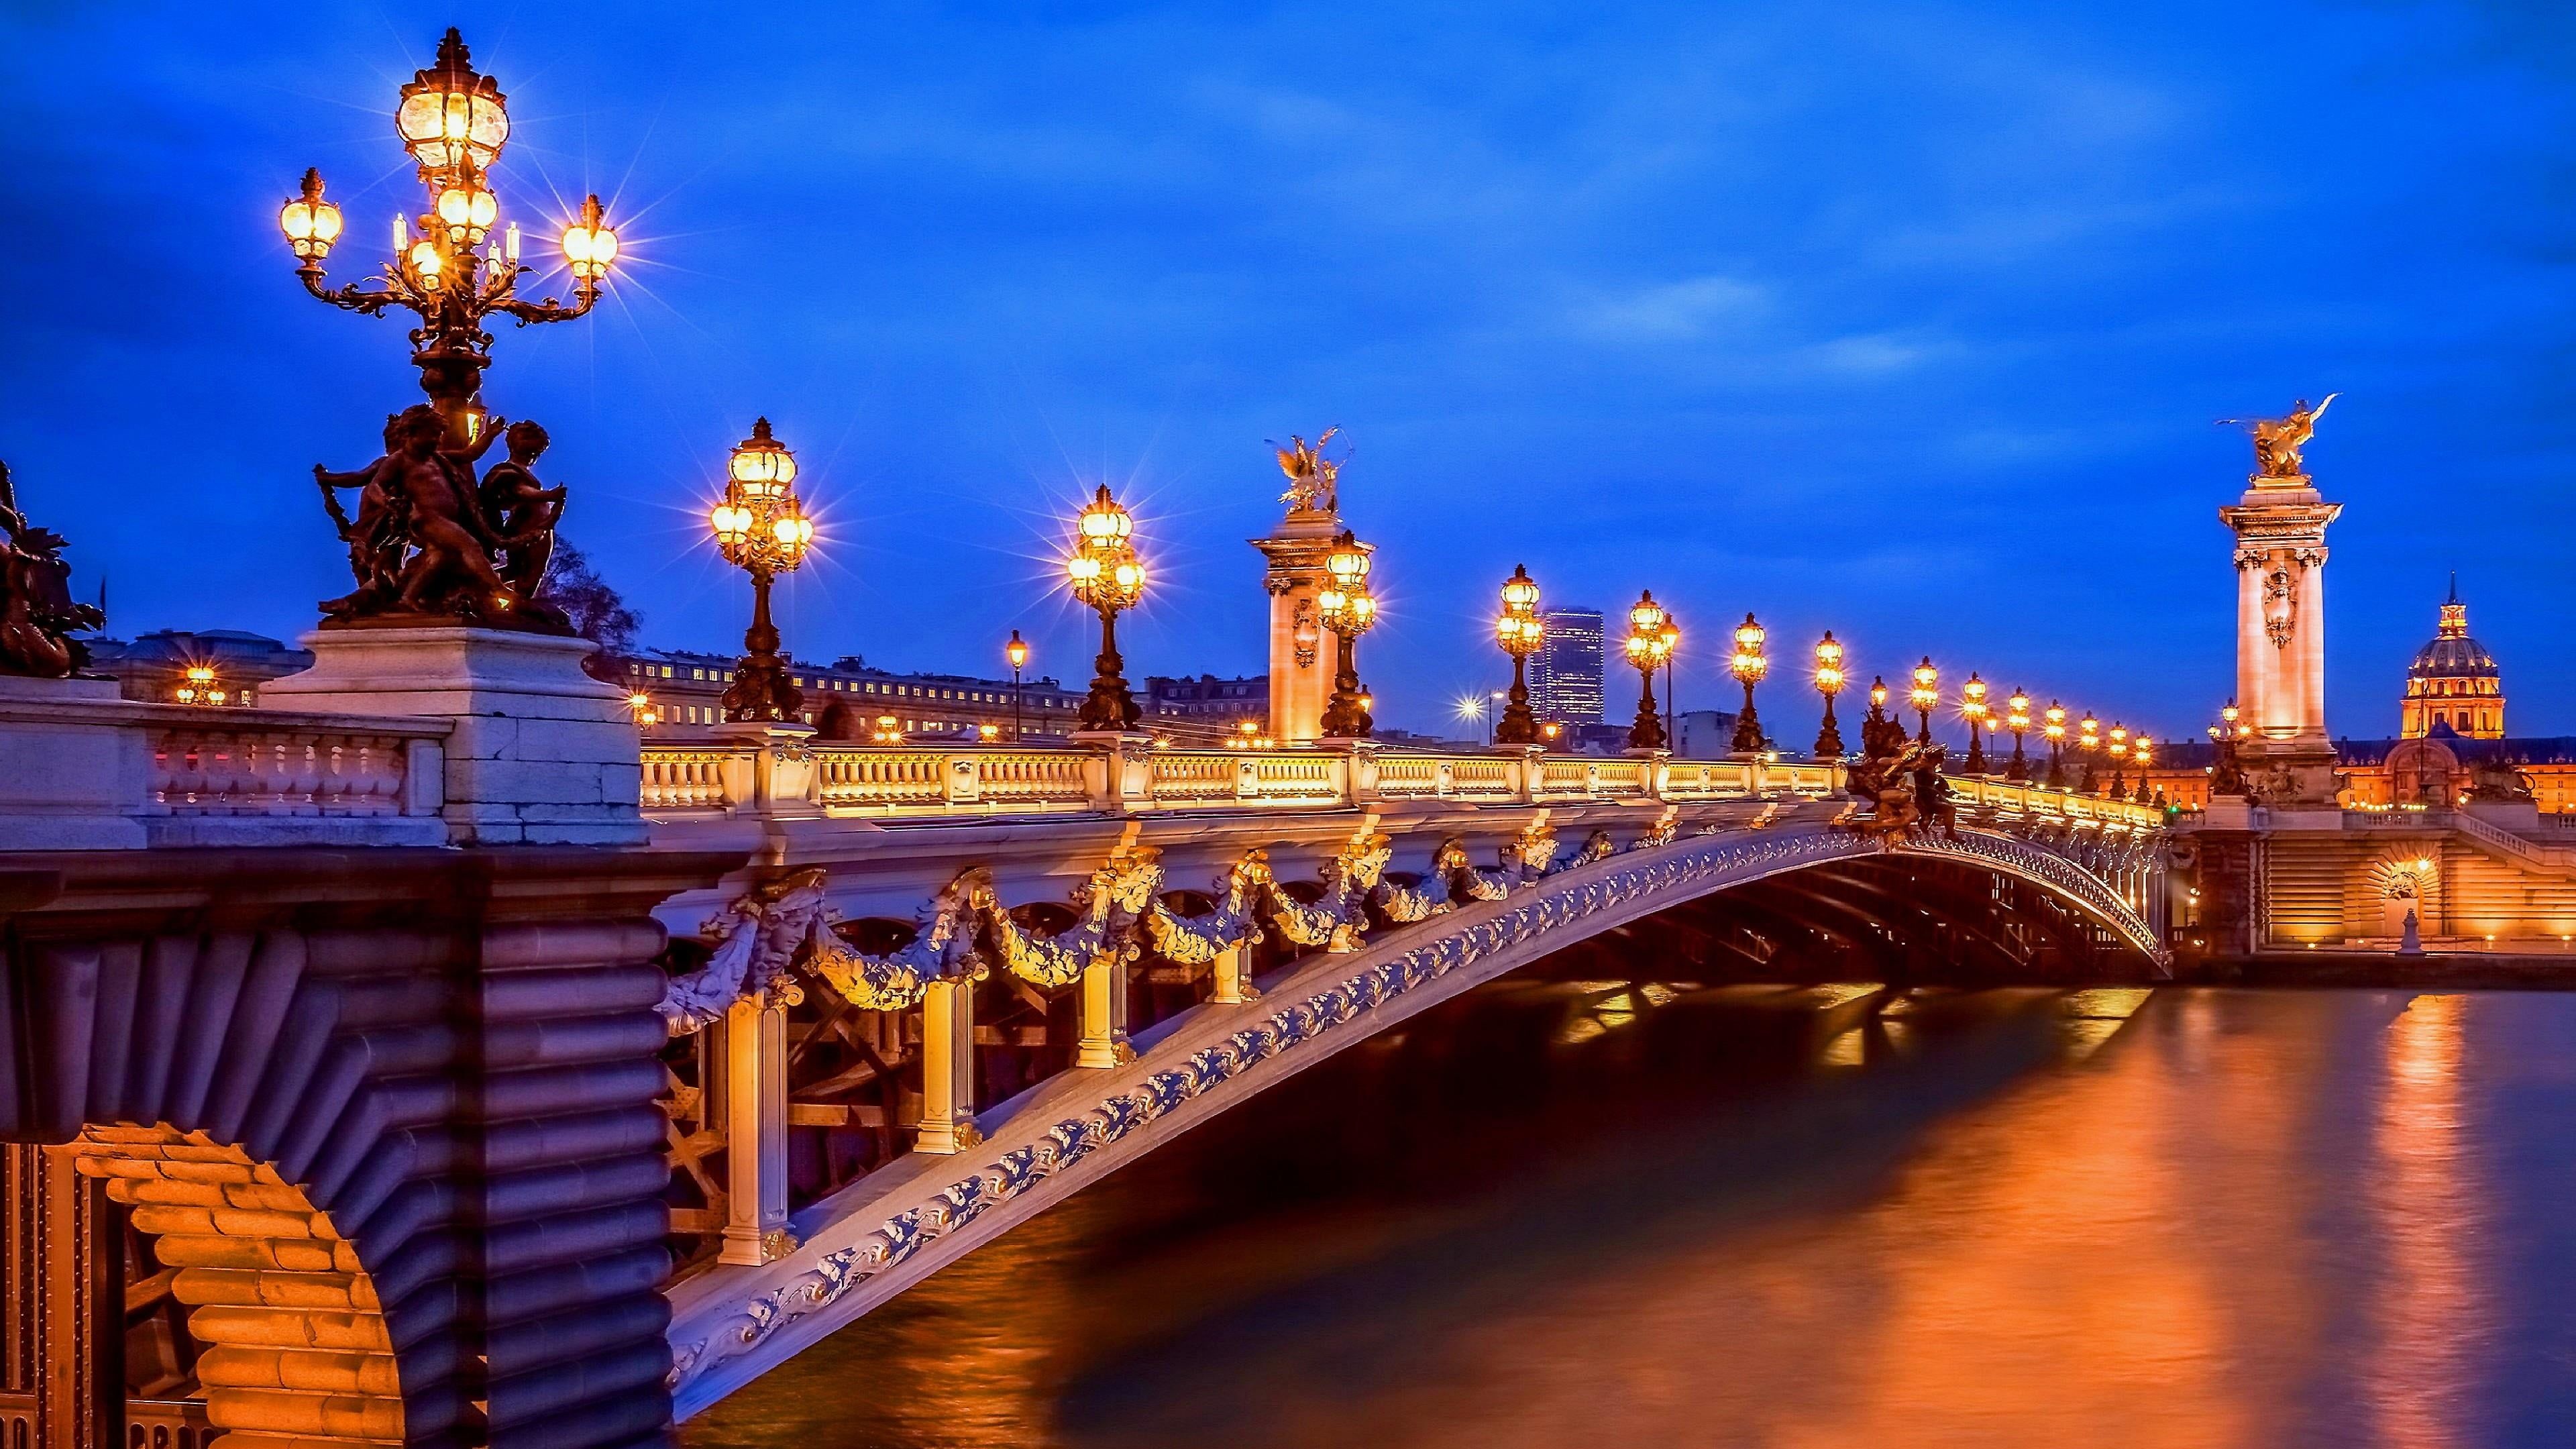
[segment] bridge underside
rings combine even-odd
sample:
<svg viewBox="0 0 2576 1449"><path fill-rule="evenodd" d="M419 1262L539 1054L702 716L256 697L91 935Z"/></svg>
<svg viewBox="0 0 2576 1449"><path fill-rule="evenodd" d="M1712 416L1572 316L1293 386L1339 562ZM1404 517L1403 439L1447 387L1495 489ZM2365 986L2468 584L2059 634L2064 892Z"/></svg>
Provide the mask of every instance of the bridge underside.
<svg viewBox="0 0 2576 1449"><path fill-rule="evenodd" d="M1614 977L1646 968L1668 978L1718 982L1754 981L1805 984L1869 980L1895 986L2123 982L2153 979L2156 965L2117 932L2049 887L1981 865L1910 853L1848 858L1733 886L1568 945L1525 970L1556 979Z"/></svg>
<svg viewBox="0 0 2576 1449"><path fill-rule="evenodd" d="M1504 973L1718 982L2065 983L2153 979L2161 973L2145 923L2102 881L2035 843L1982 833L1888 851L1817 822L1636 845L1408 926L1386 926L1344 954L1315 949L1283 960L1261 977L1257 1004L1176 1001L1167 1015L1133 1033L1138 1059L1112 1068L1060 1070L977 1116L982 1142L955 1157L904 1153L792 1213L787 1254L761 1266L715 1266L674 1288L676 1406L683 1419L1029 1216L1211 1115L1344 1048Z"/></svg>

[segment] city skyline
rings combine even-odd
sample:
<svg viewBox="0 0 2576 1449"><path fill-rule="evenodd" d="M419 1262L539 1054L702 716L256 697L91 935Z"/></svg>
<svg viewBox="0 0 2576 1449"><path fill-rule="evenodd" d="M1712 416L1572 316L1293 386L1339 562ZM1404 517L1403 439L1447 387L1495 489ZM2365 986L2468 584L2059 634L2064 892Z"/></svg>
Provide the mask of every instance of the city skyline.
<svg viewBox="0 0 2576 1449"><path fill-rule="evenodd" d="M2567 292L2545 219L2568 83L2484 10L2265 11L2303 44L2257 68L2193 6L2112 20L1964 9L1907 17L1870 7L1801 27L1766 9L1715 19L1648 7L1577 25L1507 14L1454 50L1486 78L1474 88L1405 55L1406 12L999 25L911 16L775 21L730 49L681 12L643 13L611 32L535 6L468 38L512 91L521 123L496 184L531 224L596 188L629 215L630 265L583 336L514 338L487 386L495 412L545 420L557 441L540 471L577 489L566 525L670 647L728 649L745 603L701 523L725 447L761 412L801 451L823 541L780 601L790 651L912 668L985 668L1015 626L1059 676L1079 676L1090 649L1053 568L1074 499L1106 480L1134 502L1156 586L1125 631L1136 672L1250 672L1261 655L1255 535L1277 517L1266 439L1343 425L1347 516L1379 550L1384 618L1363 655L1387 725L1438 732L1451 700L1504 677L1487 635L1493 588L1525 560L1551 599L1669 598L1685 630L1680 705L1727 706L1722 624L1754 609L1781 660L1831 626L1864 678L1922 655L2167 734L2194 733L2228 688L2231 610L2219 506L2243 486L2245 439L2209 422L2343 391L2310 456L2339 524L2327 712L2337 734L2389 733L2389 696L2456 567L2530 734L2563 729L2576 691L2545 670L2565 530L2494 525L2556 508L2566 429L2544 406ZM365 236L405 186L380 102L453 16L325 9L292 38L188 14L15 17L27 180L10 201L12 261L65 280L19 300L4 451L30 508L63 521L81 592L109 579L120 631L237 626L292 638L338 563L304 470L359 463L412 385L393 323L335 321L302 304L271 220L305 164L323 164ZM115 112L88 106L78 56L115 50L144 80ZM156 376L198 380L116 420L81 401ZM1327 75L1283 75L1273 59L1329 34L1344 61Z"/></svg>

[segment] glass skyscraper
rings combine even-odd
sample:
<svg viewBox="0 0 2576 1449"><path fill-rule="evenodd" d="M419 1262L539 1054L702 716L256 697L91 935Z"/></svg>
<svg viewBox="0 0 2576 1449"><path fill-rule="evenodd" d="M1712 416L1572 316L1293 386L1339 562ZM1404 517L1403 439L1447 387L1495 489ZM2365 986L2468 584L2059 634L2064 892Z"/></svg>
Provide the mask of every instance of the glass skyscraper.
<svg viewBox="0 0 2576 1449"><path fill-rule="evenodd" d="M1577 725L1603 723L1605 702L1604 619L1600 611L1583 607L1546 610L1541 615L1545 631L1542 646L1529 660L1528 675L1533 713L1540 719Z"/></svg>

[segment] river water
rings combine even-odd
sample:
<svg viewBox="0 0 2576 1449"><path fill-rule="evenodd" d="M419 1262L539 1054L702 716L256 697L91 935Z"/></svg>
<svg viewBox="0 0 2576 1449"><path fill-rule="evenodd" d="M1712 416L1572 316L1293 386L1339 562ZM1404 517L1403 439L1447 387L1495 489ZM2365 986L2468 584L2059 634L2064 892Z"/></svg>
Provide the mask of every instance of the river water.
<svg viewBox="0 0 2576 1449"><path fill-rule="evenodd" d="M1386 1449L1600 1449L1620 1445L1939 1446L2570 1445L2576 1430L2576 995L2213 990L1923 993L1889 1003L1848 988L1793 990L1505 979L1262 1094L981 1250L683 1427L687 1449L857 1449L861 1446L1382 1446Z"/></svg>

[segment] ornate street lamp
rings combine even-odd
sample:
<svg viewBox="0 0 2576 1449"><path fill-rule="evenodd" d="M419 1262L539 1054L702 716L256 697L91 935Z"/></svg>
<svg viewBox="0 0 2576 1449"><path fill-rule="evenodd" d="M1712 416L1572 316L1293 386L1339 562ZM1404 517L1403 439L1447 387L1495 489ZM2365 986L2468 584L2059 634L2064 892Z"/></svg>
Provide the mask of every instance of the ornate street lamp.
<svg viewBox="0 0 2576 1449"><path fill-rule="evenodd" d="M1991 715L1987 701L1989 688L1973 669L1971 677L1962 687L1962 713L1969 725L1971 742L1964 766L1967 774L1984 774L1988 768L1981 732L1990 725Z"/></svg>
<svg viewBox="0 0 2576 1449"><path fill-rule="evenodd" d="M1019 630L1014 628L1005 647L1005 655L1012 672L1012 693L1014 710L1012 728L1012 739L1015 744L1023 741L1023 697L1022 672L1030 655L1030 651Z"/></svg>
<svg viewBox="0 0 2576 1449"><path fill-rule="evenodd" d="M1074 598L1097 612L1102 622L1101 647L1095 662L1095 677L1078 716L1083 731L1107 733L1133 731L1141 712L1122 675L1123 662L1116 645L1115 616L1141 601L1146 579L1132 544L1133 518L1104 484L1078 518L1074 550L1065 564Z"/></svg>
<svg viewBox="0 0 2576 1449"><path fill-rule="evenodd" d="M2242 732L2239 723L2240 712L2232 699L2220 710L2222 724L2208 727L2214 748L2210 792L2213 798L2219 795L2242 795L2247 793L2247 784L2238 753L2237 742Z"/></svg>
<svg viewBox="0 0 2576 1449"><path fill-rule="evenodd" d="M2116 721L2108 735L2108 754L2112 762L2112 773L2107 792L2110 798L2118 799L2125 798L2124 767L2127 761L2129 732Z"/></svg>
<svg viewBox="0 0 2576 1449"><path fill-rule="evenodd" d="M1363 691L1356 671L1355 650L1357 638L1373 626L1375 603L1366 582L1371 568L1370 552L1345 528L1325 561L1329 582L1316 598L1320 618L1337 637L1337 666L1333 692L1321 721L1323 736L1336 739L1366 738L1374 728L1367 694Z"/></svg>
<svg viewBox="0 0 2576 1449"><path fill-rule="evenodd" d="M1918 712L1920 723L1918 740L1926 744L1930 743L1929 716L1938 703L1938 672L1927 655L1913 671L1909 702Z"/></svg>
<svg viewBox="0 0 2576 1449"><path fill-rule="evenodd" d="M660 725L662 717L659 709L645 691L630 692L627 702L634 722L639 729Z"/></svg>
<svg viewBox="0 0 2576 1449"><path fill-rule="evenodd" d="M2045 781L2047 788L2061 791L2065 786L2065 776L2062 761L2062 752L2067 730L2067 712L2054 698L2043 714L2042 731L2050 751L2050 762Z"/></svg>
<svg viewBox="0 0 2576 1449"><path fill-rule="evenodd" d="M1732 752L1740 755L1760 753L1764 747L1764 737L1755 706L1755 684L1767 674L1766 632L1757 622L1754 614L1750 610L1733 634L1735 648L1729 670L1743 686L1743 704L1731 743Z"/></svg>
<svg viewBox="0 0 2576 1449"><path fill-rule="evenodd" d="M174 689L175 702L185 705L204 706L220 705L224 701L225 692L217 686L217 674L210 666L198 665L185 668L182 682Z"/></svg>
<svg viewBox="0 0 2576 1449"><path fill-rule="evenodd" d="M1641 678L1641 695L1638 711L1630 731L1629 748L1638 752L1666 749L1667 740L1653 692L1654 672L1664 663L1674 645L1664 630L1670 619L1666 610L1654 601L1649 589L1629 612L1631 628L1624 647L1632 667L1638 668Z"/></svg>
<svg viewBox="0 0 2576 1449"><path fill-rule="evenodd" d="M1901 739L1901 726L1895 725L1887 709L1891 693L1882 676L1875 676L1868 694L1870 711L1864 727L1864 758L1881 758L1889 753L1885 747L1891 728Z"/></svg>
<svg viewBox="0 0 2576 1449"><path fill-rule="evenodd" d="M2143 805L2151 802L2153 795L2149 779L2153 741L2148 735L2141 733L2132 742L2134 761L2139 772L2137 785L2132 797L2136 803Z"/></svg>
<svg viewBox="0 0 2576 1449"><path fill-rule="evenodd" d="M2081 756L2081 772L2077 787L2079 792L2089 797L2098 791L2097 759L2101 746L2099 721L2088 712L2078 725L2077 745Z"/></svg>
<svg viewBox="0 0 2576 1449"><path fill-rule="evenodd" d="M1678 655L1681 632L1675 617L1668 611L1660 631L1660 651L1666 688L1664 698L1666 736L1668 743L1678 741L1678 694L1674 679L1675 663Z"/></svg>
<svg viewBox="0 0 2576 1449"><path fill-rule="evenodd" d="M745 636L745 653L720 703L728 722L802 722L803 696L790 680L777 650L781 639L770 615L771 586L777 574L796 570L814 538L814 526L804 517L793 485L797 470L794 454L774 438L766 417L757 419L751 436L735 446L730 456L725 496L708 515L722 556L751 575L754 598L753 618Z"/></svg>
<svg viewBox="0 0 2576 1449"><path fill-rule="evenodd" d="M1545 630L1537 612L1541 591L1523 565L1516 565L1514 574L1500 587L1501 611L1496 622L1496 641L1512 660L1512 681L1504 710L1492 735L1496 743L1519 746L1540 742L1538 724L1530 708L1525 675L1526 659L1543 646Z"/></svg>
<svg viewBox="0 0 2576 1449"><path fill-rule="evenodd" d="M2013 735L2013 751L2005 776L2010 783L2028 783L2029 775L2024 749L2024 738L2032 722L2030 697L2017 686L2006 702L2006 726Z"/></svg>
<svg viewBox="0 0 2576 1449"><path fill-rule="evenodd" d="M344 221L336 204L326 200L319 170L307 170L300 195L284 204L278 222L298 262L297 273L313 297L367 316L401 305L421 319L411 336L423 388L448 428L452 447L473 445L481 414L474 401L490 358L488 320L503 315L523 325L566 321L590 312L619 253L619 241L593 194L561 234L561 246L574 280L573 302L520 299L518 282L534 270L520 262L520 234L515 222L495 238L499 204L487 181L510 131L506 100L493 78L475 73L458 30L449 29L432 65L400 88L394 122L427 193L428 208L415 216L396 216L382 277L326 289L324 262L342 235Z"/></svg>
<svg viewBox="0 0 2576 1449"><path fill-rule="evenodd" d="M1843 665L1846 652L1828 629L1815 648L1814 685L1823 698L1824 706L1821 727L1814 746L1814 756L1820 760L1839 759L1845 751L1834 713L1834 700L1845 684Z"/></svg>

